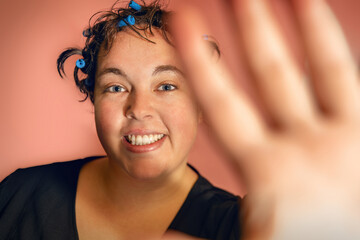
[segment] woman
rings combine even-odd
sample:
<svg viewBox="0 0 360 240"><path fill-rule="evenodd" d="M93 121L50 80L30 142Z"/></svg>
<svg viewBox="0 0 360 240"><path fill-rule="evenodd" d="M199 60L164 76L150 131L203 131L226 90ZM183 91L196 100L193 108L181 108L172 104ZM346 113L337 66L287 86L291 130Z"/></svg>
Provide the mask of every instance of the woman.
<svg viewBox="0 0 360 240"><path fill-rule="evenodd" d="M197 127L201 119L201 114L183 73L182 66L168 36L167 13L157 2L144 6L131 1L128 6L102 13L94 24L83 32L87 39L84 49L69 48L60 55L58 61L58 69L61 76L67 58L75 54L81 55L74 70L75 82L94 104L97 133L106 153L106 157L95 157L68 162L35 167L16 171L1 183L0 193L1 225L0 239L133 239L160 238L168 229L177 230L198 237L210 239L239 239L238 197L212 186L193 168L187 164L188 155L196 137ZM86 75L80 80L79 69Z"/></svg>
<svg viewBox="0 0 360 240"><path fill-rule="evenodd" d="M218 1L217 5L228 4L231 10L227 12L238 25L228 23L231 31L223 31L232 37L243 36L237 45L244 47L247 63L256 81L255 87L271 121L265 119L243 91L237 90L232 83L233 76L224 64L211 60L208 49L199 35L207 31L207 26L202 19L202 12L192 6L190 1L183 0L180 15L173 21L174 36L179 51L197 98L216 135L245 177L249 193L245 203L246 210L243 236L247 239L359 239L360 220L359 211L359 170L360 104L357 68L340 28L325 1L321 0L292 0L292 8L297 19L307 53L307 61L312 70L311 74L300 70L287 47L266 1L258 0L248 0L228 2ZM80 178L95 169L100 172L107 165L102 160L91 162L83 168ZM104 137L102 141L109 144L109 149L115 149L113 156L117 156L120 148L114 148L116 141L111 132L108 139ZM139 172L127 170L137 176L155 176L162 171ZM116 93L127 91L122 88L113 87ZM311 75L305 85L304 73ZM105 125L103 130L119 128ZM132 165L124 161L122 169ZM134 112L127 119L136 120ZM149 119L153 119L150 114L143 114ZM90 197L95 190L90 188ZM93 166L99 162L99 168ZM92 185L101 185L98 181ZM124 114L129 108L125 108Z"/></svg>

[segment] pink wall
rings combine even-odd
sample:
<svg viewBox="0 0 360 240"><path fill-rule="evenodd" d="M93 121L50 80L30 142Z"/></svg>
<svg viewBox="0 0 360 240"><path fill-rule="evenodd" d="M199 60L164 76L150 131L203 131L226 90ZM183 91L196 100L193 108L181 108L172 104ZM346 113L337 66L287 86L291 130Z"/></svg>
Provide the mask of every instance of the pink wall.
<svg viewBox="0 0 360 240"><path fill-rule="evenodd" d="M58 161L62 161L104 153L97 139L94 125L92 107L90 103L78 103L82 96L75 87L72 78L63 80L57 75L55 63L58 55L63 49L69 46L82 46L84 40L81 33L90 16L98 10L108 8L114 0L64 0L60 1L50 0L20 0L16 1L6 0L0 0L0 108L1 112L0 125L0 180L17 168ZM223 157L209 141L207 134L201 132L191 155L190 161L206 176L215 184L236 193L242 194L244 190L237 181ZM331 0L330 2L345 27L346 34L358 60L360 55L360 30L356 27L360 22L358 15L360 8L359 0ZM221 33L218 37L225 56L227 52L232 51L226 45L222 45ZM207 6L211 7L213 1L207 0ZM202 5L206 0L198 0ZM70 76L71 72L70 66L68 71Z"/></svg>

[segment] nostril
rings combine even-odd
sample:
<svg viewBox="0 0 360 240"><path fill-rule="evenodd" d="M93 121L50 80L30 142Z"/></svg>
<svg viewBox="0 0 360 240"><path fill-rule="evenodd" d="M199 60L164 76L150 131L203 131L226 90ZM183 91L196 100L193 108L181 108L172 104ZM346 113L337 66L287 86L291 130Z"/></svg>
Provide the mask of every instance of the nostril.
<svg viewBox="0 0 360 240"><path fill-rule="evenodd" d="M143 120L141 119L151 118L154 114L152 93L150 94L147 89L137 89L133 88L133 90L129 92L124 109L124 113L126 118L130 119Z"/></svg>
<svg viewBox="0 0 360 240"><path fill-rule="evenodd" d="M151 106L148 104L143 105L135 104L131 104L133 105L128 105L125 110L125 117L129 119L138 119L138 120L147 118L151 118L153 114L152 111L153 111Z"/></svg>

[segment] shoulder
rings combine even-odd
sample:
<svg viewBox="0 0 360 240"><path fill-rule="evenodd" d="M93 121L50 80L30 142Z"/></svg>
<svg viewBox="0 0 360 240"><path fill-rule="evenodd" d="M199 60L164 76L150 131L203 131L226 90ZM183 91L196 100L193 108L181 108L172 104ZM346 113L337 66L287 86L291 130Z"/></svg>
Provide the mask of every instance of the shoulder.
<svg viewBox="0 0 360 240"><path fill-rule="evenodd" d="M75 173L78 169L80 167L92 158L84 158L86 159L81 159L64 162L59 162L43 165L17 169L17 170L5 178L0 184L2 191L4 187L10 187L14 188L34 185L41 184L39 185L47 184L49 181L54 180L59 177L63 177Z"/></svg>
<svg viewBox="0 0 360 240"><path fill-rule="evenodd" d="M198 173L199 177L173 222L172 229L178 230L197 237L209 239L239 239L240 235L240 230L239 213L241 205L241 201L240 197L222 189L214 186L206 179Z"/></svg>
<svg viewBox="0 0 360 240"><path fill-rule="evenodd" d="M194 190L196 195L197 194L202 197L209 198L216 203L231 202L236 202L239 200L239 196L237 196L225 190L218 187L216 187L205 178L199 174L199 178L196 185L194 185Z"/></svg>
<svg viewBox="0 0 360 240"><path fill-rule="evenodd" d="M19 195L23 198L27 195L37 192L42 188L67 187L73 182L77 180L77 176L80 169L84 164L96 158L95 156L87 158L75 160L64 162L59 162L43 165L26 168L22 168L18 169L14 172L5 178L0 184L0 208L4 201L9 200L15 195Z"/></svg>
<svg viewBox="0 0 360 240"><path fill-rule="evenodd" d="M53 231L61 228L61 222L66 224L66 220L62 221L62 218L67 219L71 219L71 208L76 192L76 185L79 171L82 165L94 158L86 158L65 162L61 162L21 169L17 170L11 174L0 183L0 239L5 239L10 236L14 237L21 233L32 234L34 240L39 236L34 233L42 234L41 228L50 224Z"/></svg>
<svg viewBox="0 0 360 240"><path fill-rule="evenodd" d="M232 221L237 220L239 213L241 201L240 197L220 188L214 186L205 178L200 175L197 183L194 187L193 192L191 197L193 204L203 206L203 210L207 212L207 219L209 219L219 223L225 221Z"/></svg>
<svg viewBox="0 0 360 240"><path fill-rule="evenodd" d="M189 195L192 201L197 201L202 202L210 207L217 208L228 208L239 207L240 197L233 194L223 189L216 187L211 183L204 177L194 168L198 175L198 179L194 185Z"/></svg>

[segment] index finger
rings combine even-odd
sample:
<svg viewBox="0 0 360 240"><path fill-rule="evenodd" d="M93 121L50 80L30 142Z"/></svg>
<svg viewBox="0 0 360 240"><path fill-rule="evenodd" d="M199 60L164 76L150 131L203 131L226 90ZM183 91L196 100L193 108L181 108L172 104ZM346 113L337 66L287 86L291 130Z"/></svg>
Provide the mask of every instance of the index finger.
<svg viewBox="0 0 360 240"><path fill-rule="evenodd" d="M263 141L265 134L265 124L259 113L253 105L244 91L238 88L234 82L230 74L221 61L214 61L209 52L207 46L201 38L207 28L202 18L200 17L201 13L192 7L185 3L172 21L172 28L180 56L191 80L191 84L203 110L217 136L227 150L232 154L240 153Z"/></svg>

